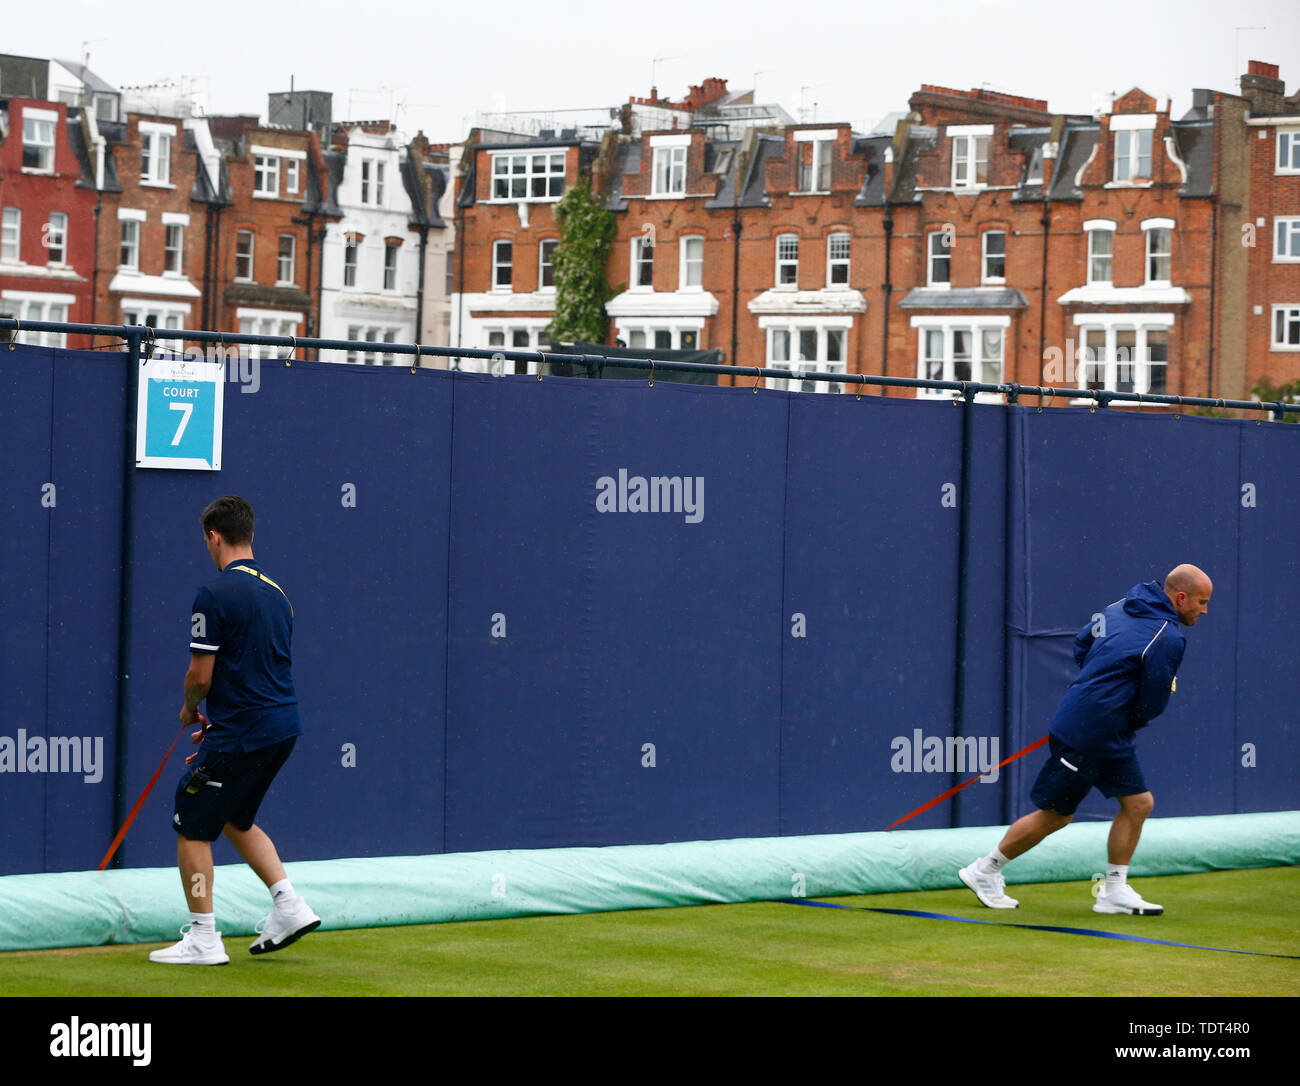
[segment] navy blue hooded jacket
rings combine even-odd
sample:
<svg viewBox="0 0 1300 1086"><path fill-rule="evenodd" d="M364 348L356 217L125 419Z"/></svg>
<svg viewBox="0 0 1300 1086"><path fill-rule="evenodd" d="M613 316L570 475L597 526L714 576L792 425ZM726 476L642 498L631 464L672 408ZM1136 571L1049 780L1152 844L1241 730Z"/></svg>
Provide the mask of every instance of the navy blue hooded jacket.
<svg viewBox="0 0 1300 1086"><path fill-rule="evenodd" d="M1176 613L1158 580L1135 585L1124 598L1106 607L1100 619L1088 623L1075 637L1075 661L1082 669L1064 696L1050 726L1050 733L1075 750L1098 757L1120 757L1131 753L1135 746L1134 733L1165 711L1186 646Z"/></svg>

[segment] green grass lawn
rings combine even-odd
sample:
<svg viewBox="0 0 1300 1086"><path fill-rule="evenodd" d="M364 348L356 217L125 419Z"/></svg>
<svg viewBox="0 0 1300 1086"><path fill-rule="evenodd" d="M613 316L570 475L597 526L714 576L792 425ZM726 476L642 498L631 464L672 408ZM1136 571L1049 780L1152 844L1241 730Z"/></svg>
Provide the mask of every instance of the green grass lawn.
<svg viewBox="0 0 1300 1086"><path fill-rule="evenodd" d="M226 940L231 965L212 968L161 966L146 958L156 944L0 954L0 994L9 996L336 995L888 995L1064 995L1239 996L1300 994L1300 962L1000 927L777 903L751 903L313 933L285 951L253 958L246 938ZM1300 869L1290 867L1133 880L1143 896L1166 907L1161 918L1094 915L1088 883L1058 883L1009 887L1022 904L1016 911L987 911L965 889L833 899L842 904L922 910L984 920L1116 931L1209 946L1300 956Z"/></svg>

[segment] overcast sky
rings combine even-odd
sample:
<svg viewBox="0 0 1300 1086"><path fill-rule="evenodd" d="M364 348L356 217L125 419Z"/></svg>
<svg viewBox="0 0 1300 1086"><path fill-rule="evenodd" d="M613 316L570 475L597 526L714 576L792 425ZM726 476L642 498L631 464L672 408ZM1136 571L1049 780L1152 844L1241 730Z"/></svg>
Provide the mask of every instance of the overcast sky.
<svg viewBox="0 0 1300 1086"><path fill-rule="evenodd" d="M982 86L1046 100L1054 112L1090 113L1108 94L1139 86L1153 95L1171 95L1175 118L1189 107L1194 86L1232 91L1249 58L1278 63L1290 94L1300 82L1300 3L1295 0L1091 0L1063 5L1041 0L922 0L884 5L855 0L755 0L717 5L697 0L650 0L641 4L586 0L471 0L447 4L401 0L320 0L311 4L240 0L192 7L149 0L57 0L57 19L43 4L7 4L0 52L76 60L88 52L91 70L118 87L193 76L210 113L265 113L268 92L290 88L332 91L335 120L395 116L407 135L421 129L435 142L455 142L483 111L540 111L618 105L632 95L648 95L653 74L661 95L676 99L709 75L728 79L732 90L757 86L759 101L780 103L796 120L846 121L867 132L887 113L906 109L907 97L924 82L966 89Z"/></svg>

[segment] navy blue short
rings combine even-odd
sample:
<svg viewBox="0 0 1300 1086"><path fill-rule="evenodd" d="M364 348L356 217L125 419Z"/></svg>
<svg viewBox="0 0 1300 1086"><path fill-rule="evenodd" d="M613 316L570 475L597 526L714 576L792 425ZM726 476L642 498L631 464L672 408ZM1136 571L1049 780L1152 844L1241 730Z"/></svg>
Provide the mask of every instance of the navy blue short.
<svg viewBox="0 0 1300 1086"><path fill-rule="evenodd" d="M216 841L228 822L243 832L252 827L259 807L270 785L297 743L293 737L260 749L244 752L208 752L195 766L187 767L176 789L173 823L175 831L190 840ZM188 790L193 781L197 789L192 795Z"/></svg>
<svg viewBox="0 0 1300 1086"><path fill-rule="evenodd" d="M1107 799L1138 794L1148 791L1136 753L1117 758L1099 758L1078 752L1061 742L1054 736L1049 736L1050 758L1038 775L1030 797L1038 808L1055 811L1064 815L1072 815L1091 788L1095 786Z"/></svg>

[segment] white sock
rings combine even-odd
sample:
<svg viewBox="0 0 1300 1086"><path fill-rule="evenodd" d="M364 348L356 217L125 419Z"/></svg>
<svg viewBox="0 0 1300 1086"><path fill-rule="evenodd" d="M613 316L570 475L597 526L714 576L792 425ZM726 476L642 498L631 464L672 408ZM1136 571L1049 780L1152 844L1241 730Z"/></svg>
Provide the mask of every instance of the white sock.
<svg viewBox="0 0 1300 1086"><path fill-rule="evenodd" d="M297 896L287 876L269 887L273 901L277 906L290 904Z"/></svg>
<svg viewBox="0 0 1300 1086"><path fill-rule="evenodd" d="M996 848L977 862L977 870L984 874L998 873L1005 864L1009 862L1007 857Z"/></svg>
<svg viewBox="0 0 1300 1086"><path fill-rule="evenodd" d="M191 930L198 936L206 940L215 939L216 935L214 913L204 913L190 912Z"/></svg>
<svg viewBox="0 0 1300 1086"><path fill-rule="evenodd" d="M1105 883L1108 892L1126 886L1128 865L1107 864Z"/></svg>

